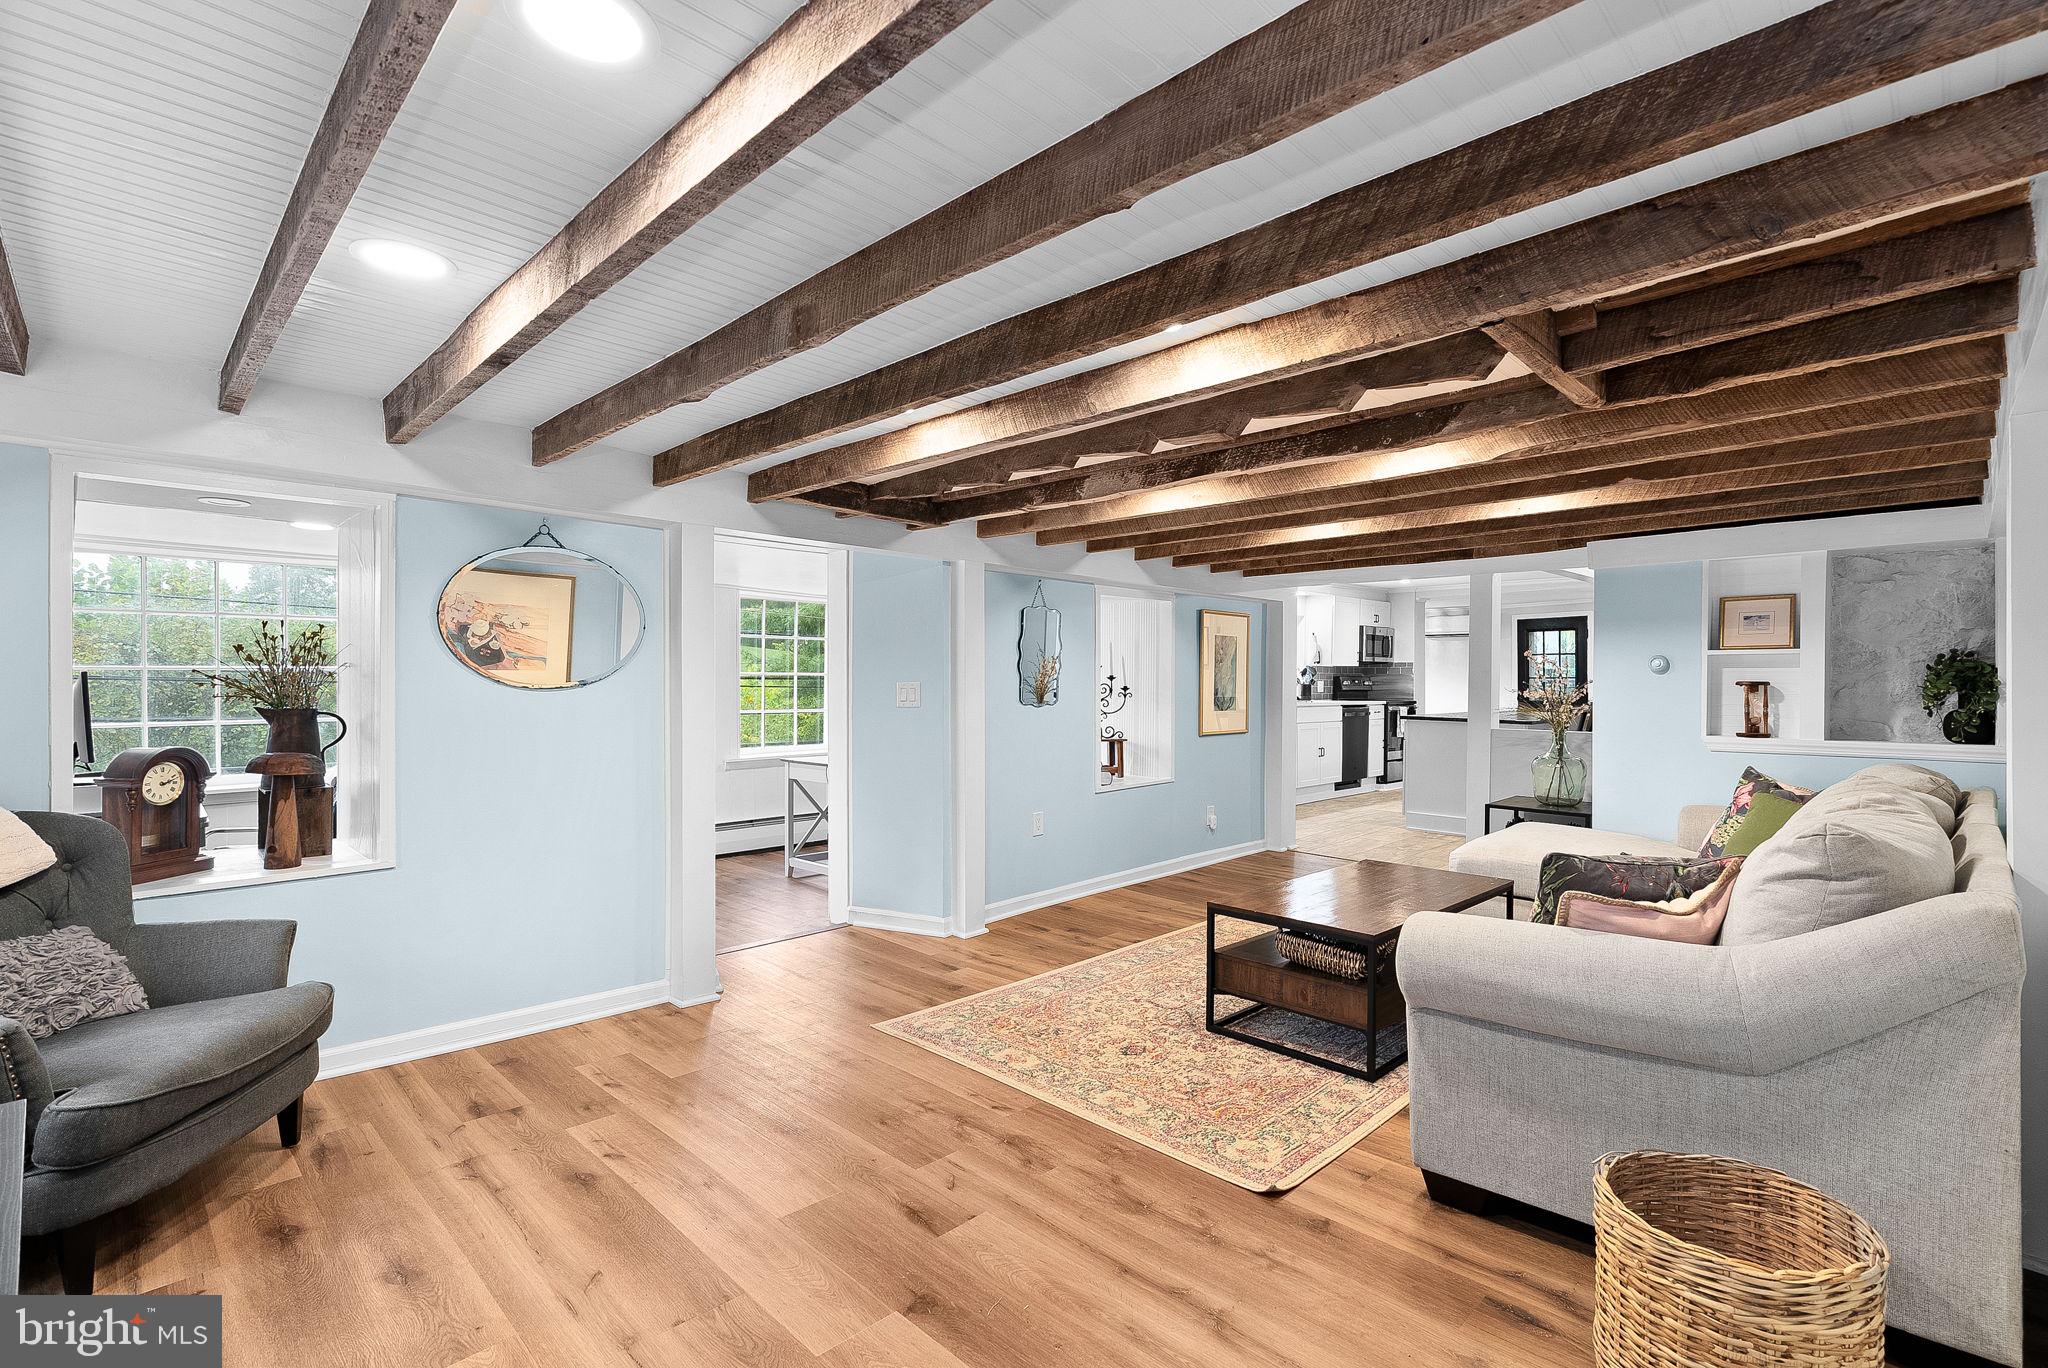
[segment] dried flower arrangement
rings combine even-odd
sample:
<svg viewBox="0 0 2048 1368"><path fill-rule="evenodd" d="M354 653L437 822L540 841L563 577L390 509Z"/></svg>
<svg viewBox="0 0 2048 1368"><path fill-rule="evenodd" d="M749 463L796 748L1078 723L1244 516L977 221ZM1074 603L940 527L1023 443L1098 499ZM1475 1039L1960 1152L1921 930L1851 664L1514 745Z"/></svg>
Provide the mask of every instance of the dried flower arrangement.
<svg viewBox="0 0 2048 1368"><path fill-rule="evenodd" d="M1520 693L1520 711L1537 715L1548 725L1553 734L1553 745L1562 746L1564 734L1580 721L1588 712L1589 682L1575 685L1553 658L1539 659L1534 652L1524 652L1531 665L1531 686Z"/></svg>
<svg viewBox="0 0 2048 1368"><path fill-rule="evenodd" d="M258 622L255 645L235 643L232 648L235 661L224 673L194 671L195 675L221 687L225 700L265 709L317 709L322 706L321 691L345 665L337 660L327 624L308 624L287 635L283 621L262 620Z"/></svg>
<svg viewBox="0 0 2048 1368"><path fill-rule="evenodd" d="M1045 706L1056 689L1060 667L1059 658L1041 653L1039 658L1031 686L1036 706Z"/></svg>

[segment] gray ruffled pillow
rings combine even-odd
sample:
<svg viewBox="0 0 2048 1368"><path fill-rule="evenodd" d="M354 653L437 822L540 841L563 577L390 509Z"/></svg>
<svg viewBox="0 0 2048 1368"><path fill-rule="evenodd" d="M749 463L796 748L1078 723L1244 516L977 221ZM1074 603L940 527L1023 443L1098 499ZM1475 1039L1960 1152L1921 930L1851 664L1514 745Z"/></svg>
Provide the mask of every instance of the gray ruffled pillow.
<svg viewBox="0 0 2048 1368"><path fill-rule="evenodd" d="M148 1008L145 992L124 957L85 927L75 925L43 934L0 940L0 1014L20 1022L34 1038L43 1038L86 1021L121 1015Z"/></svg>

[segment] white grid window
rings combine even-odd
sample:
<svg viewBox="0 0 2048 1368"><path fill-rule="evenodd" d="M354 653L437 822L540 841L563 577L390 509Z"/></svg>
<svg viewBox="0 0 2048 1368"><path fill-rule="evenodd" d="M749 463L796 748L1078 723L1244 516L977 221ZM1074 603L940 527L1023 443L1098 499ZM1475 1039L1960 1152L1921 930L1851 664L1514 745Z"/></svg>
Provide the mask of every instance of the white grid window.
<svg viewBox="0 0 2048 1368"><path fill-rule="evenodd" d="M739 719L739 744L742 750L821 745L825 742L825 603L811 600L744 596L739 599Z"/></svg>
<svg viewBox="0 0 2048 1368"><path fill-rule="evenodd" d="M253 644L260 622L282 623L289 636L316 622L325 624L339 651L336 564L159 555L132 551L85 549L73 554L73 669L87 672L95 773L116 753L131 746L188 746L205 756L216 772L238 772L263 751L268 729L250 706L223 701L219 687L196 676L197 669L219 673L234 662L233 645ZM334 707L333 681L323 691L322 707ZM323 740L335 736L335 723L322 718ZM87 771L82 754L75 768Z"/></svg>

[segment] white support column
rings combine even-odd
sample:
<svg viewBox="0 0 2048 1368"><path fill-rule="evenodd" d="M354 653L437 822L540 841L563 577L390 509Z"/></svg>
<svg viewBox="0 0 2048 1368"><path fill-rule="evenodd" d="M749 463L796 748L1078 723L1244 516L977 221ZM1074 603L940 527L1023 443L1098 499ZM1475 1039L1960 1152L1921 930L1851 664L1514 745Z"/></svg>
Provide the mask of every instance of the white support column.
<svg viewBox="0 0 2048 1368"><path fill-rule="evenodd" d="M2025 953L2035 972L2048 963L2048 637L2037 629L2039 586L2048 582L2048 529L2044 529L2040 510L2048 506L2048 409L2008 415L2009 435L2003 464L2006 559L2001 584L1999 663L2006 689L1998 730L2008 757L2005 819L2015 882L2021 905ZM2023 1259L2029 1267L2048 1272L2048 993L2031 989L2023 999L2022 1062Z"/></svg>
<svg viewBox="0 0 2048 1368"><path fill-rule="evenodd" d="M714 630L714 533L712 528L685 525L668 527L664 535L665 582L662 606L666 628L668 771L668 918L667 957L670 999L683 1006L708 1000L720 993L715 945L717 728L705 722L717 715L716 680L687 645L710 641Z"/></svg>
<svg viewBox="0 0 2048 1368"><path fill-rule="evenodd" d="M979 561L951 561L952 667L952 846L949 933L957 937L978 936L986 931L987 741L987 699L986 598L985 565Z"/></svg>
<svg viewBox="0 0 2048 1368"><path fill-rule="evenodd" d="M833 924L844 924L850 920L851 872L854 815L852 796L851 619L850 554L842 547L827 551L826 687L826 732L830 761L827 784L828 914Z"/></svg>
<svg viewBox="0 0 2048 1368"><path fill-rule="evenodd" d="M1499 628L1499 579L1493 572L1470 575L1470 620L1468 644L1468 685L1466 739L1466 838L1476 838L1485 832L1485 804L1492 799L1492 756L1496 710L1496 644Z"/></svg>
<svg viewBox="0 0 2048 1368"><path fill-rule="evenodd" d="M1264 837L1267 850L1292 850L1296 841L1296 791L1298 782L1297 725L1298 691L1297 687L1298 631L1296 601L1292 593L1266 603L1264 743Z"/></svg>

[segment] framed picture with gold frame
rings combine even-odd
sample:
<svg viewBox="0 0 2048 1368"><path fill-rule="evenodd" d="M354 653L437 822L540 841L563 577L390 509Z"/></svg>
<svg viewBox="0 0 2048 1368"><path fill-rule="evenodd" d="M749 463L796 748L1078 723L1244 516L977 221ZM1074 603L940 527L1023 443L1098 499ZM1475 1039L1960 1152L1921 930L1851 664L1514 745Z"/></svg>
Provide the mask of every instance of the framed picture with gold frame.
<svg viewBox="0 0 2048 1368"><path fill-rule="evenodd" d="M1787 650L1797 647L1797 594L1725 596L1719 599L1719 626L1717 648L1724 650Z"/></svg>
<svg viewBox="0 0 2048 1368"><path fill-rule="evenodd" d="M1243 734L1249 731L1249 659L1251 644L1251 618L1250 613L1204 609L1200 613L1198 732L1200 736Z"/></svg>

